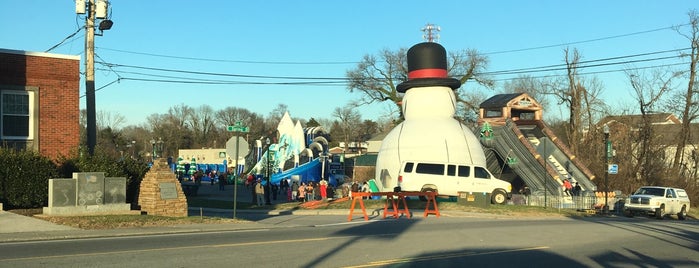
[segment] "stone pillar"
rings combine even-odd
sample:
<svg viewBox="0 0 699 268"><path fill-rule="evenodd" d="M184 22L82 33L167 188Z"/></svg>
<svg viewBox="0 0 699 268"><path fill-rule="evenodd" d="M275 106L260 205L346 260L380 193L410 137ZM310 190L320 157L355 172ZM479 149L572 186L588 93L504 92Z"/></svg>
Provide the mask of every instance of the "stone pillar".
<svg viewBox="0 0 699 268"><path fill-rule="evenodd" d="M138 203L141 207L141 211L150 215L154 215L176 217L184 217L188 216L188 209L186 197L183 192L180 182L178 181L175 173L170 170L165 159L157 159L154 163L150 170L145 175L140 185Z"/></svg>

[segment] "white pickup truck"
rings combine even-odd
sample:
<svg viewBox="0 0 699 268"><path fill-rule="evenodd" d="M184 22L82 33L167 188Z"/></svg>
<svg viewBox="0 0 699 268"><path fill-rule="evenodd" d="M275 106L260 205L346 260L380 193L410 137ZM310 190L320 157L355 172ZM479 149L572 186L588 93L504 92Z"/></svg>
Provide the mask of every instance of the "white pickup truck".
<svg viewBox="0 0 699 268"><path fill-rule="evenodd" d="M662 219L664 216L676 214L679 220L685 220L690 207L690 200L685 190L677 188L654 186L643 186L625 200L624 209L624 214L629 217L633 217L636 214L644 214L654 216L658 219Z"/></svg>

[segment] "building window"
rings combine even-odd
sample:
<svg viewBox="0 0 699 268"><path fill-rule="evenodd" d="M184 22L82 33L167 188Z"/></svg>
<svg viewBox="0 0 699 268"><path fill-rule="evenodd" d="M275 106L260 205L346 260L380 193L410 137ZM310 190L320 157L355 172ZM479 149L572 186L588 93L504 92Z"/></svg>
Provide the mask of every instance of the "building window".
<svg viewBox="0 0 699 268"><path fill-rule="evenodd" d="M2 90L0 93L0 138L6 140L10 139L21 140L25 140L32 139L34 132L34 126L33 122L34 118L34 91L28 91Z"/></svg>
<svg viewBox="0 0 699 268"><path fill-rule="evenodd" d="M486 110L485 113L485 117L488 118L492 118L501 117L503 116L502 111L503 110Z"/></svg>

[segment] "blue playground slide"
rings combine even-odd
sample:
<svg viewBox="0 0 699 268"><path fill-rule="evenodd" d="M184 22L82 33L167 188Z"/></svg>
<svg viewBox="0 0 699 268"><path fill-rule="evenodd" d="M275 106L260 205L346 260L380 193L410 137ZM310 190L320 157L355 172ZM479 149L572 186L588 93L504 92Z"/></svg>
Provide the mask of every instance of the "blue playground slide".
<svg viewBox="0 0 699 268"><path fill-rule="evenodd" d="M312 181L316 182L320 181L321 173L321 166L320 157L313 160L298 166L299 167L292 168L279 173L272 174L271 179L272 184L279 184L282 179L291 179L293 175L299 175L300 179L299 183Z"/></svg>

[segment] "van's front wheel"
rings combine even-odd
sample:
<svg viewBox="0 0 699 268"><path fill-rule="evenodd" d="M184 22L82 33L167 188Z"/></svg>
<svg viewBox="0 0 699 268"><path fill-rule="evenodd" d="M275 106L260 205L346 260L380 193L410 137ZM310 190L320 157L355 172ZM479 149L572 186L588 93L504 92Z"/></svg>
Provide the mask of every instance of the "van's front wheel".
<svg viewBox="0 0 699 268"><path fill-rule="evenodd" d="M491 203L501 205L506 203L507 199L507 195L505 191L500 189L497 189L493 191L491 197Z"/></svg>
<svg viewBox="0 0 699 268"><path fill-rule="evenodd" d="M438 192L435 189L431 188L424 188L420 191L423 192ZM420 195L419 198L420 201L426 202L427 200L426 196L422 195Z"/></svg>

